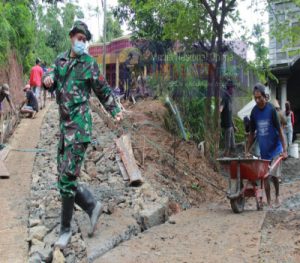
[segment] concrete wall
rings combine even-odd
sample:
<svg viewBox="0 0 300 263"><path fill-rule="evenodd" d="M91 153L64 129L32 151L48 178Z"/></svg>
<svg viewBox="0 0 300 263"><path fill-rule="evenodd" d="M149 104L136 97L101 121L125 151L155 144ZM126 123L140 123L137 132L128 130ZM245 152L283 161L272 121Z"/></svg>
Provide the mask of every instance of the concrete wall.
<svg viewBox="0 0 300 263"><path fill-rule="evenodd" d="M275 22L284 23L288 23L291 28L294 25L298 26L299 20L298 22L298 17L300 13L300 7L296 5L291 1L285 0L272 0L270 6L271 6L269 14L269 22L272 26ZM276 40L275 38L270 36L269 49L270 61L271 65L285 64L291 62L295 56L299 56L300 48L299 44L292 47L286 48L287 43L285 40L281 41ZM292 53L288 51L294 51Z"/></svg>

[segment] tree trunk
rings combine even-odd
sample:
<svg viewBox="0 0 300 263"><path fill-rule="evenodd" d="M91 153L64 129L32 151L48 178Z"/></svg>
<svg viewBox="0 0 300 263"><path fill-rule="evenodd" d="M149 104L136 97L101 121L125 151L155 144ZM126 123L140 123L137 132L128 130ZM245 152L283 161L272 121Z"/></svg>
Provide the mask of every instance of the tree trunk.
<svg viewBox="0 0 300 263"><path fill-rule="evenodd" d="M211 54L210 58L208 76L206 107L205 116L205 128L206 126L205 135L205 156L214 163L219 154L219 150L220 130L220 115L219 111L220 105L220 93L222 78L222 72L221 72L223 60L222 46L222 42L217 48L217 58L215 62Z"/></svg>
<svg viewBox="0 0 300 263"><path fill-rule="evenodd" d="M204 138L205 138L205 155L209 160L213 157L214 147L214 123L213 119L214 113L212 105L213 105L214 89L216 80L215 69L215 64L213 59L213 55L212 53L207 56L209 56L208 63L208 76L206 100L205 111L205 128L206 126Z"/></svg>
<svg viewBox="0 0 300 263"><path fill-rule="evenodd" d="M220 110L219 112L220 106L220 93L222 81L221 71L223 60L223 56L222 52L219 51L217 57L216 69L215 74L216 74L215 78L216 78L214 93L214 114L213 118L214 136L213 140L214 142L214 149L213 153L214 153L213 159L215 160L218 157L219 153L219 142L221 133L220 130Z"/></svg>

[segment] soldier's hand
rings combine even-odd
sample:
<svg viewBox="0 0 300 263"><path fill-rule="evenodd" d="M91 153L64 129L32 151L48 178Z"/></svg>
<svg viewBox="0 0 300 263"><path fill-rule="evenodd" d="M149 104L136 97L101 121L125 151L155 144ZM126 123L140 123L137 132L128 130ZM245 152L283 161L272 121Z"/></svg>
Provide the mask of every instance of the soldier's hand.
<svg viewBox="0 0 300 263"><path fill-rule="evenodd" d="M50 88L53 84L54 82L52 78L50 77L52 76L48 76L43 80L45 81L43 81L45 86L48 88Z"/></svg>
<svg viewBox="0 0 300 263"><path fill-rule="evenodd" d="M124 113L120 112L115 116L115 120L118 122L122 120L123 118L123 114Z"/></svg>

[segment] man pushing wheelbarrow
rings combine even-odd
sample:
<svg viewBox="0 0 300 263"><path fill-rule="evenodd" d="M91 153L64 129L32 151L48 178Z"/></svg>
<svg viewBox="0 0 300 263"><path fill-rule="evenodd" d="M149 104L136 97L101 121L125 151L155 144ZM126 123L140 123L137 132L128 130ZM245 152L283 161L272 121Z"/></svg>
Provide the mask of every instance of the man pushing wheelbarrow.
<svg viewBox="0 0 300 263"><path fill-rule="evenodd" d="M246 157L230 158L224 158L218 159L224 169L228 171L230 175L228 179L229 185L229 189L227 196L230 200L232 210L236 213L243 213L246 198L255 197L258 211L263 209L263 193L265 189L268 204L271 208L270 181L274 183L276 194L276 198L275 202L276 206L280 206L279 197L279 178L281 174L281 160L287 158L286 144L284 138L283 133L276 110L273 105L267 102L265 87L261 84L256 84L254 88L253 93L256 104L252 110L250 117L250 133L246 147ZM259 144L261 159L251 158L249 151L254 141L255 136Z"/></svg>
<svg viewBox="0 0 300 263"><path fill-rule="evenodd" d="M287 148L284 136L276 110L272 104L268 102L266 97L265 88L262 84L258 83L254 88L253 93L256 105L252 110L250 117L250 132L246 149L246 156L250 156L249 151L254 142L254 138L257 138L262 159L269 160L275 169L271 169L269 175L264 180L264 186L268 204L271 208L270 180L274 183L275 190L276 194L275 205L280 206L279 195L279 178L281 174L281 166L279 160L279 158L287 159Z"/></svg>

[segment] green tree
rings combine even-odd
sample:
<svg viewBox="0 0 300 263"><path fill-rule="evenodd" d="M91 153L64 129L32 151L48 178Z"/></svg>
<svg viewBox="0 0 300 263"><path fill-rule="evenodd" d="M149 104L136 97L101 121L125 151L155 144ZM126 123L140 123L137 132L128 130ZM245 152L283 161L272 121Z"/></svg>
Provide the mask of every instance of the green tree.
<svg viewBox="0 0 300 263"><path fill-rule="evenodd" d="M252 63L254 68L258 74L260 82L264 83L269 79L277 80L275 76L272 73L270 69L270 61L268 56L269 50L266 46L266 42L264 37L263 36L263 27L259 24L255 24L252 31L252 36L253 40L249 42L252 46L255 53L255 58L253 62Z"/></svg>
<svg viewBox="0 0 300 263"><path fill-rule="evenodd" d="M35 56L40 58L48 63L52 63L55 57L60 53L70 48L69 39L69 31L72 26L75 19L82 19L84 16L79 6L69 2L61 7L59 7L55 4L47 6L43 5L39 5L36 10L37 16L36 15L37 32L35 42L36 49L35 50Z"/></svg>
<svg viewBox="0 0 300 263"><path fill-rule="evenodd" d="M266 0L262 1L258 0L252 0L252 8L255 8L255 6L259 6L260 10L256 10L262 14L269 15L269 38L275 38L278 44L282 46L282 50L284 51L288 50L289 56L295 56L300 54L300 14L299 10L300 6L300 1L298 0L281 1L273 0ZM298 7L298 10L291 9L290 6ZM280 8L276 9L275 5L279 4ZM255 34L256 29L254 29L254 38L256 37Z"/></svg>
<svg viewBox="0 0 300 263"><path fill-rule="evenodd" d="M174 41L174 35L170 38L166 33L167 24L171 25L175 23L176 13L178 5L175 4L180 2L178 1L173 1L169 0L165 1L152 0L148 1L140 1L120 0L118 6L112 10L113 12L120 22L127 24L132 33L132 39L134 43L140 50L143 55L148 52L149 52L153 55L149 57L148 63L152 63L153 59L158 56L162 58L169 52L172 46L172 38ZM168 15L173 12L174 16ZM138 41L142 39L148 41ZM170 13L166 13L168 9ZM167 14L169 18L165 18Z"/></svg>
<svg viewBox="0 0 300 263"><path fill-rule="evenodd" d="M284 48L291 48L299 46L300 34L300 11L289 10L289 13L285 10L276 10L273 5L277 2L273 0L266 0L266 10L264 10L270 14L270 19L269 23L270 29L270 37L275 37L278 42L282 42ZM300 0L291 0L289 1L282 1L281 5L282 4L293 5L299 8L300 6Z"/></svg>
<svg viewBox="0 0 300 263"><path fill-rule="evenodd" d="M114 39L122 36L123 34L123 30L121 29L121 25L118 20L114 18L114 15L112 11L108 11L107 14L107 18L106 16L107 22L106 37L106 41L109 42ZM101 36L99 40L99 42L103 42L103 37Z"/></svg>
<svg viewBox="0 0 300 263"><path fill-rule="evenodd" d="M231 36L225 30L229 21L236 21L238 17L238 13L236 9L236 0L201 0L175 1L171 0L161 1L156 0L146 1L141 1L119 0L119 6L114 10L121 21L127 21L129 26L133 33L137 38L141 38L150 39L154 41L171 40L175 41L179 40L181 43L185 43L187 47L197 46L197 52L205 54L205 62L208 66L207 92L205 115L205 127L206 155L214 159L218 152L220 132L219 123L219 110L221 82L223 55L227 48L224 44L224 40Z"/></svg>
<svg viewBox="0 0 300 263"><path fill-rule="evenodd" d="M34 36L35 29L34 24L34 20L31 11L30 1L24 0L12 0L10 1L5 1L0 7L0 11L1 15L0 20L1 29L0 52L0 57L3 59L2 62L5 62L7 58L7 54L12 50L15 50L23 66L25 73L29 70L31 62Z"/></svg>

